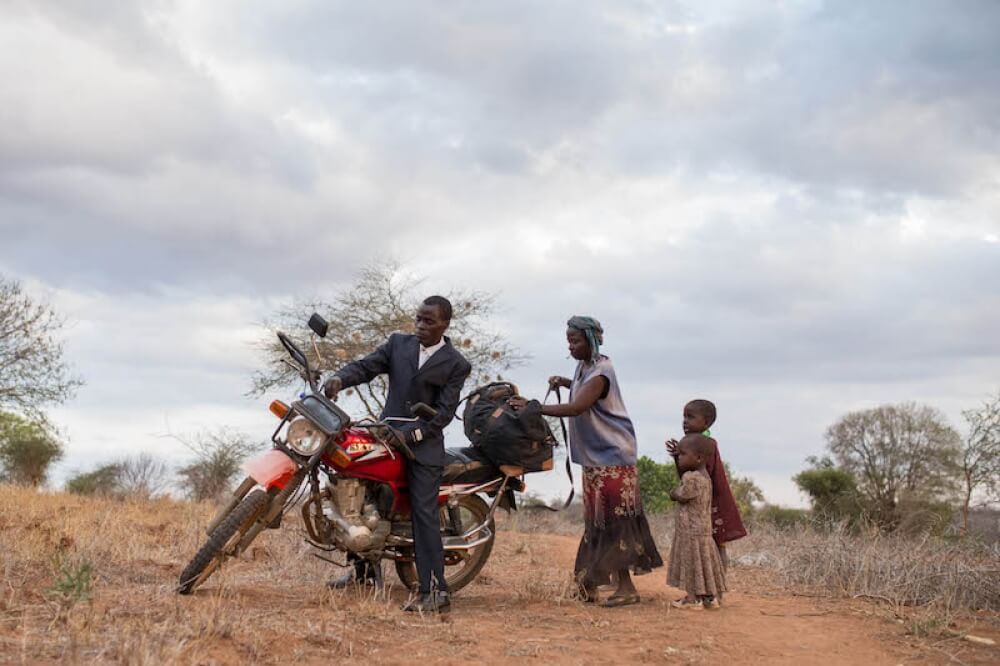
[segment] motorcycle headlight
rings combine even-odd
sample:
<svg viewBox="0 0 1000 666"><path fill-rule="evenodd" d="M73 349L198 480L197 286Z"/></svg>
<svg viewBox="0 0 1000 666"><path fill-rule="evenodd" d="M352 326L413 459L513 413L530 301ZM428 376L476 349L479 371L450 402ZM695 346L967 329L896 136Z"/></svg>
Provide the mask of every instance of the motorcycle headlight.
<svg viewBox="0 0 1000 666"><path fill-rule="evenodd" d="M307 419L303 417L298 417L290 423L287 434L287 442L289 447L297 453L304 456L311 456L317 452L323 444L326 436L319 430Z"/></svg>

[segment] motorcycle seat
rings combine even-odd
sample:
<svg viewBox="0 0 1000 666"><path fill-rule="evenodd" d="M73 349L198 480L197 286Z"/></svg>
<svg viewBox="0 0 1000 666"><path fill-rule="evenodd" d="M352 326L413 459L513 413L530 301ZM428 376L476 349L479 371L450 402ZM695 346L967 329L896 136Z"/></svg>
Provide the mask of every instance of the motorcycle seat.
<svg viewBox="0 0 1000 666"><path fill-rule="evenodd" d="M442 478L442 483L470 483L475 484L484 483L503 475L492 462L491 462L474 447L465 447L457 449L450 448L445 450L445 463Z"/></svg>

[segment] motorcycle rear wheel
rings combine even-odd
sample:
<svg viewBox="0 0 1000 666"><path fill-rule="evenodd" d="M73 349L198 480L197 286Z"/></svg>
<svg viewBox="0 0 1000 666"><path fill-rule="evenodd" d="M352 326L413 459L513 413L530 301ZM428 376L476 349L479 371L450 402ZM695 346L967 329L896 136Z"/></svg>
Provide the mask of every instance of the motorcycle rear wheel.
<svg viewBox="0 0 1000 666"><path fill-rule="evenodd" d="M472 549L456 563L449 564L446 556L445 579L450 592L455 592L466 586L477 576L488 560L492 550L495 538L495 525L492 518L488 524L492 534L487 542ZM464 495L459 497L458 504L463 526L466 529L482 523L489 513L489 507L483 499L476 495ZM401 581L408 589L415 591L420 587L415 562L411 561L396 561L395 566L397 574ZM442 537L450 535L449 529L450 523L447 507L442 505L440 512Z"/></svg>
<svg viewBox="0 0 1000 666"><path fill-rule="evenodd" d="M218 525L212 532L208 539L185 568L180 576L177 591L181 594L190 594L211 575L238 544L260 516L264 514L269 506L272 498L267 492L261 489L256 489L247 494L240 502Z"/></svg>

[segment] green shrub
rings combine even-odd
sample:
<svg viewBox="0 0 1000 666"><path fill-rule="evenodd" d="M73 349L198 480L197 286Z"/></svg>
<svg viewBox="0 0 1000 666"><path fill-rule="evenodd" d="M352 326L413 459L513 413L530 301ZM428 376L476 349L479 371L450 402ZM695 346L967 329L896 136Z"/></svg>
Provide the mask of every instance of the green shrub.
<svg viewBox="0 0 1000 666"><path fill-rule="evenodd" d="M765 524L774 526L780 529L786 529L807 523L811 518L810 511L803 509L789 508L771 504L766 504L756 509L753 515L754 522L758 524Z"/></svg>
<svg viewBox="0 0 1000 666"><path fill-rule="evenodd" d="M817 521L824 523L857 522L863 514L861 498L858 492L856 479L852 473L844 469L835 467L829 459L813 459L809 461L813 464L812 468L805 470L794 476L793 480L800 489L810 497L813 516Z"/></svg>
<svg viewBox="0 0 1000 666"><path fill-rule="evenodd" d="M113 463L101 466L90 472L76 474L66 482L65 487L68 492L80 495L93 496L110 496L117 495L120 490L120 464Z"/></svg>
<svg viewBox="0 0 1000 666"><path fill-rule="evenodd" d="M679 485L676 469L673 463L658 463L646 456L639 457L637 465L640 492L644 509L647 513L662 513L672 506L673 502L670 498L670 492Z"/></svg>
<svg viewBox="0 0 1000 666"><path fill-rule="evenodd" d="M70 608L80 601L89 598L92 589L93 565L87 560L74 561L60 555L55 561L56 576L53 583L46 593L48 597L57 601L60 606L66 609Z"/></svg>

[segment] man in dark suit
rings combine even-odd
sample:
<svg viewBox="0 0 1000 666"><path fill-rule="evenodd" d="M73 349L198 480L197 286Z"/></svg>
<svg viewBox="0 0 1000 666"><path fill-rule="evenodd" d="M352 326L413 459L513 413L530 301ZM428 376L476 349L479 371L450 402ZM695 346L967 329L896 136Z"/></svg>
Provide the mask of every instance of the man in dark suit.
<svg viewBox="0 0 1000 666"><path fill-rule="evenodd" d="M340 390L370 381L380 374L389 374L389 389L382 417L412 417L410 406L423 401L438 411L432 419L400 424L399 433L413 451L415 459L408 462L407 470L417 571L419 579L419 595L404 606L407 611L445 611L451 606L444 574L443 552L437 504L445 453L443 431L453 418L460 399L461 390L471 371L471 365L451 344L444 334L450 323L453 308L448 300L440 296L433 296L426 299L417 311L414 335L395 333L381 346L363 359L347 364L326 381L323 392L333 399ZM355 561L355 571L332 583L331 587L343 587L350 584L372 582L375 576L366 562Z"/></svg>

